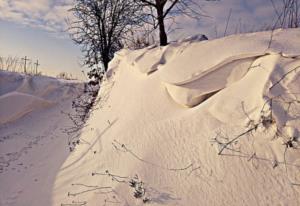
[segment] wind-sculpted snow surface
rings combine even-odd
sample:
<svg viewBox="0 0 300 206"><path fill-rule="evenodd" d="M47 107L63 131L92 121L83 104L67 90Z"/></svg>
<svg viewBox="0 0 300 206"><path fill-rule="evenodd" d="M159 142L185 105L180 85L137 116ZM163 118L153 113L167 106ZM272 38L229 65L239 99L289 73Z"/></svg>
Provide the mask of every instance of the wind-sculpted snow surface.
<svg viewBox="0 0 300 206"><path fill-rule="evenodd" d="M4 134L0 139L0 167L3 171L0 175L0 205L8 206L27 205L33 206L46 205L77 206L116 205L195 206L208 205L221 206L283 205L296 206L300 204L300 59L299 29L236 35L215 40L202 41L201 36L174 42L165 47L153 46L137 51L123 50L116 54L110 65L91 115L78 134L78 144L70 153L67 146L63 146L64 136L58 132L66 123L57 113L57 109L48 109L45 118L37 119L36 111L8 124L0 130ZM22 147L18 144L21 128L34 126L32 133L42 133ZM35 88L36 83L21 84L6 80L12 86L2 87L1 94L25 91L29 88ZM39 97L53 102L51 87L45 86ZM31 163L31 158L35 165L26 170L19 163ZM42 142L52 135L59 133L55 141ZM39 150L34 149L36 142L48 145ZM31 92L25 95L33 95L38 93ZM26 160L26 152L31 154Z"/></svg>
<svg viewBox="0 0 300 206"><path fill-rule="evenodd" d="M16 120L33 111L54 105L64 100L68 99L76 94L78 94L79 90L82 90L82 86L79 86L71 82L67 82L63 80L59 80L51 77L35 76L23 75L18 73L10 72L0 71L0 124L3 124L12 121Z"/></svg>
<svg viewBox="0 0 300 206"><path fill-rule="evenodd" d="M235 35L210 41L195 41L191 38L179 42L175 42L163 48L159 47L151 47L144 49L131 52L127 56L128 63L135 66L140 72L149 74L157 69L161 80L165 84L167 89L171 97L178 103L189 107L194 106L200 103L208 97L242 78L251 67L253 61L259 57L269 54L281 54L282 57L293 58L300 55L300 35L299 29L291 29L289 30L278 30L266 32Z"/></svg>
<svg viewBox="0 0 300 206"><path fill-rule="evenodd" d="M0 115L0 124L2 124L19 119L20 118L26 114L34 110L49 106L53 103L52 102L45 100L41 98L37 97L27 94L16 92L9 92L11 93L0 96L0 106L1 110Z"/></svg>
<svg viewBox="0 0 300 206"><path fill-rule="evenodd" d="M159 66L159 70L161 78L164 82L179 85L190 82L203 76L210 72L235 60L252 57L258 57L270 53L281 53L285 56L299 56L300 52L300 35L299 29L292 29L283 31L279 30L273 32L266 32L235 35L210 41L192 42L189 46L183 45L177 46L171 45L166 49L166 53L175 53L171 57L166 60L169 63ZM289 38L289 42L285 41Z"/></svg>
<svg viewBox="0 0 300 206"><path fill-rule="evenodd" d="M79 145L63 164L56 178L53 194L53 205L81 204L86 205L183 205L195 206L204 205L289 205L296 206L300 204L300 173L299 122L300 112L299 37L300 29L279 31L269 32L237 35L210 41L195 41L195 38L173 43L163 48L155 46L135 51L123 50L116 54L108 72L107 78L102 84L99 97L101 107L93 113L80 137L88 143Z"/></svg>
<svg viewBox="0 0 300 206"><path fill-rule="evenodd" d="M67 115L74 113L72 106L72 101L79 95L83 93L84 86L82 82L59 80L51 77L26 75L14 72L0 71L0 206L45 206L52 205L52 190L56 175L65 160L69 154L68 145L70 135L65 132L66 128L74 126L71 120Z"/></svg>
<svg viewBox="0 0 300 206"><path fill-rule="evenodd" d="M244 77L244 76L250 69L253 62L256 58L244 58L246 59L236 60L216 69L197 79L188 83L177 85L165 83L167 90L172 98L178 103L186 106L191 107L197 105L215 93L221 90L239 80Z"/></svg>

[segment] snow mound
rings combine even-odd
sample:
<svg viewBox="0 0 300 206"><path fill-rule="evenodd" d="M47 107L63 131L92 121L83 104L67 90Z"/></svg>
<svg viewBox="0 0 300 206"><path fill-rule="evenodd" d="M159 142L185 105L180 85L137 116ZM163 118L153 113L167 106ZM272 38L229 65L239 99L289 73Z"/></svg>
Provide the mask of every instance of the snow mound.
<svg viewBox="0 0 300 206"><path fill-rule="evenodd" d="M51 77L39 76L31 76L13 72L0 71L0 124L8 123L9 122L14 121L35 110L45 108L58 103L62 101L70 98L82 91L82 84L78 82L70 82L63 80L59 80Z"/></svg>
<svg viewBox="0 0 300 206"><path fill-rule="evenodd" d="M208 39L205 35L201 34L198 34L191 36L178 41L178 43L189 42L196 42L208 40Z"/></svg>
<svg viewBox="0 0 300 206"><path fill-rule="evenodd" d="M180 85L180 86L172 84L165 83L167 91L174 100L178 103L185 106L191 107L196 105L202 102L215 93L241 79L247 73L255 59L253 58L245 58L247 59L236 60L210 72L202 77L198 78L198 79L185 84Z"/></svg>
<svg viewBox="0 0 300 206"><path fill-rule="evenodd" d="M247 205L300 205L300 80L299 29L291 29L229 36L221 39L204 41L198 36L172 43L164 48L154 46L135 51L125 50L118 52L110 63L106 76L86 124L78 124L73 118L80 117L72 111L72 100L84 89L81 84L44 77L33 77L0 71L0 122L10 121L0 127L0 205L9 206L28 205L32 206L49 205L111 205L188 206L211 205L218 206L229 205L234 206ZM21 118L24 112L31 113Z"/></svg>
<svg viewBox="0 0 300 206"><path fill-rule="evenodd" d="M219 39L209 41L205 41L204 35L198 35L176 42L174 42L165 47L151 47L140 50L129 52L125 55L129 66L132 66L142 73L149 74L157 70L161 80L165 85L171 97L178 103L185 106L190 107L197 105L210 96L220 90L241 79L250 68L254 60L259 57L269 54L281 54L282 57L287 57L294 58L300 55L300 33L299 29L291 29L287 30L279 30L255 33L234 35Z"/></svg>
<svg viewBox="0 0 300 206"><path fill-rule="evenodd" d="M284 31L277 30L272 33L270 32L266 32L246 34L234 35L223 38L210 41L196 42L187 47L175 47L170 46L170 51L177 54L167 59L168 64L160 65L159 68L161 79L165 82L178 85L190 82L205 75L211 71L223 66L233 61L245 58L261 56L270 53L280 53L284 56L300 56L300 46L299 29L292 29ZM286 43L286 38L290 38L290 43ZM194 61L194 59L198 59L198 61Z"/></svg>
<svg viewBox="0 0 300 206"><path fill-rule="evenodd" d="M175 49L180 45L181 49L183 44L188 45L194 42L198 42L207 40L207 37L204 35L195 35L190 37L189 37L179 41L171 43L169 46L165 47L155 46L157 45L150 46L146 48L129 52L126 56L126 57L128 64L132 66L137 68L140 72L146 74L150 74L158 69L159 66L165 64L168 58L169 59L170 59L174 52L172 51Z"/></svg>
<svg viewBox="0 0 300 206"><path fill-rule="evenodd" d="M20 74L21 73L8 72L0 71L0 95L3 95L10 92L14 91L19 87L21 86L24 79L24 75Z"/></svg>
<svg viewBox="0 0 300 206"><path fill-rule="evenodd" d="M285 30L279 29L280 30L276 30L271 34L272 38L272 41L270 41L269 50L270 53L279 53L283 55L281 56L288 57L295 57L299 56L300 52L300 34L299 29L289 29Z"/></svg>
<svg viewBox="0 0 300 206"><path fill-rule="evenodd" d="M154 47L135 51L121 50L110 65L107 78L102 84L99 97L99 107L95 110L79 137L86 142L78 145L65 161L57 175L53 189L53 205L72 204L85 201L88 205L115 203L122 205L144 205L143 198L150 198L149 205L187 205L191 206L206 205L275 205L300 205L300 199L300 153L299 149L300 129L300 85L299 38L289 38L297 37L300 30L279 30L272 32L273 39L270 45L270 32L236 35L216 40L196 42L192 37L189 41L174 42L164 48ZM142 180L143 192L137 197L135 187L136 180Z"/></svg>
<svg viewBox="0 0 300 206"><path fill-rule="evenodd" d="M127 57L128 64L133 66L134 67L138 68L140 72L145 74L149 74L154 71L157 70L157 66L162 63L162 61L161 57L165 48L163 48L158 46L156 47L151 47L134 51L130 52L126 57Z"/></svg>
<svg viewBox="0 0 300 206"><path fill-rule="evenodd" d="M0 124L2 124L13 121L20 118L26 114L34 110L44 108L49 106L53 104L52 102L44 100L44 99L36 97L31 95L18 92L10 92L10 93L0 96Z"/></svg>
<svg viewBox="0 0 300 206"><path fill-rule="evenodd" d="M75 125L68 115L76 114L72 105L74 99L83 94L84 84L79 82L59 80L50 77L36 76L31 76L12 72L0 71L0 206L48 206L52 205L52 189L56 175L62 164L69 154L68 145L70 141L70 134L65 130Z"/></svg>

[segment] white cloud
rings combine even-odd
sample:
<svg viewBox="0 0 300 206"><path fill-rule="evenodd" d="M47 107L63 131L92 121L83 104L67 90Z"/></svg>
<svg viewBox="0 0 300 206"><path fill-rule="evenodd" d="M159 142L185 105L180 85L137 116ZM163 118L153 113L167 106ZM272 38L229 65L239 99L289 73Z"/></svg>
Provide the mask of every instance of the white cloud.
<svg viewBox="0 0 300 206"><path fill-rule="evenodd" d="M204 33L211 37L215 37L216 30L219 36L222 36L225 30L226 22L230 9L232 9L232 13L228 27L228 33L245 32L258 29L273 22L275 13L270 0L230 0L210 1L206 2L202 0L194 0L195 2L199 2L206 14L213 18L206 18L204 17L198 22L192 19L187 18L183 16L177 17L178 26L182 30L176 30L176 35L171 34L176 38L198 33ZM71 13L67 11L72 7L73 0L0 0L0 19L10 21L16 22L23 25L41 28L41 29L53 32L59 32L65 30L67 27L65 19L68 18L72 18ZM280 0L274 0L274 1L279 9Z"/></svg>
<svg viewBox="0 0 300 206"><path fill-rule="evenodd" d="M54 32L58 32L66 29L66 23L65 18L71 15L68 11L71 7L73 0L0 0L0 20L12 21L20 24L28 26L41 28L48 31Z"/></svg>
<svg viewBox="0 0 300 206"><path fill-rule="evenodd" d="M180 22L178 26L184 28L175 35L173 34L174 38L185 36L198 33L203 33L207 35L211 38L216 38L216 32L218 37L223 36L226 26L226 22L229 15L230 9L232 11L226 34L232 34L238 32L249 32L258 30L270 25L272 25L274 21L275 13L270 0L228 0L212 1L204 2L201 0L194 0L202 4L202 9L210 16L213 18L201 18L200 21L191 20L181 17L177 18L177 22ZM273 0L277 5L281 2L278 0Z"/></svg>
<svg viewBox="0 0 300 206"><path fill-rule="evenodd" d="M10 2L10 6L11 8L21 12L35 14L35 13L39 13L44 12L48 10L50 6L50 2L47 0L11 0Z"/></svg>

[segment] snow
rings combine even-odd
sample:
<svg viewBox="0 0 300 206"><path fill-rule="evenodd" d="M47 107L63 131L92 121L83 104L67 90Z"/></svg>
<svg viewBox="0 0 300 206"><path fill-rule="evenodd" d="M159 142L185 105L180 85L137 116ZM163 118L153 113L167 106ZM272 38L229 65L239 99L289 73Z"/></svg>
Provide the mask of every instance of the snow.
<svg viewBox="0 0 300 206"><path fill-rule="evenodd" d="M54 78L49 77L27 76L16 73L12 73L0 71L1 78L0 87L1 85L0 95L0 124L8 123L8 122L16 120L22 117L28 113L42 108L48 107L70 97L75 92L76 88L72 87L71 83L66 83L62 80L58 80Z"/></svg>
<svg viewBox="0 0 300 206"><path fill-rule="evenodd" d="M78 84L38 78L20 83L15 79L24 79L15 74L1 73L1 101L6 96L17 95L22 102L29 96L39 100L56 102L52 105L32 111L26 115L1 126L1 137L0 147L1 163L10 162L0 175L0 205L8 206L23 205L168 205L187 205L191 206L206 205L288 205L296 206L300 204L300 170L299 131L300 55L299 29L274 31L271 45L269 48L271 32L235 35L215 40L202 41L203 39L192 38L172 43L165 47L154 46L135 51L123 50L117 53L110 65L106 80L102 83L98 99L99 100L85 126L80 132L81 143L72 152L68 152L67 135L61 131L72 123L67 117L61 114L59 110L70 111L70 100L80 92ZM134 198L134 188L130 187L128 181L136 176L142 181L146 192L143 198L148 197L151 201L143 203L142 198ZM232 144L225 148L223 144L237 137ZM17 166L21 162L25 165L34 164L26 169ZM288 147L287 141L293 145ZM21 91L27 92L20 96Z"/></svg>
<svg viewBox="0 0 300 206"><path fill-rule="evenodd" d="M177 103L190 107L197 105L204 100L211 94L215 93L224 88L229 86L235 82L239 80L247 73L253 62L255 58L247 58L245 59L237 60L227 64L219 69L216 69L205 75L196 80L190 82L179 86L172 84L165 83L168 92Z"/></svg>
<svg viewBox="0 0 300 206"><path fill-rule="evenodd" d="M3 124L20 118L26 114L36 109L42 108L51 105L51 102L45 100L34 96L17 92L11 92L8 94L2 95L0 98L0 109L1 107L0 116L0 124Z"/></svg>
<svg viewBox="0 0 300 206"><path fill-rule="evenodd" d="M68 117L60 112L72 112L71 104L73 99L83 91L83 84L78 82L72 82L49 77L37 76L30 76L12 72L0 71L0 206L13 205L52 205L52 198L51 196L53 183L61 165L69 154L67 142L68 142L68 135L62 131L67 127L72 126L72 123Z"/></svg>
<svg viewBox="0 0 300 206"><path fill-rule="evenodd" d="M299 56L300 52L300 44L299 31L295 30L288 30L283 32L286 33L286 37L282 39L282 31L276 30L273 34L272 44L270 48L268 48L270 43L272 32L266 32L247 34L234 35L223 38L210 41L193 42L188 46L182 46L170 45L167 49L166 53L170 53L166 60L168 64L159 65L161 78L165 82L178 85L190 82L206 74L235 60L239 60L245 58L256 57L271 53L281 53L285 56ZM287 38L291 39L290 43L285 42ZM199 61L195 61L196 58Z"/></svg>
<svg viewBox="0 0 300 206"><path fill-rule="evenodd" d="M153 48L151 47L130 52L126 57L128 62L133 66L134 66L139 69L141 73L149 74L154 71L157 70L157 66L162 63L161 57L163 52L166 49L161 47L157 46ZM144 57L147 56L147 58Z"/></svg>
<svg viewBox="0 0 300 206"><path fill-rule="evenodd" d="M270 44L269 52L272 53L280 53L283 55L281 56L290 57L295 57L299 56L300 52L300 46L299 48L300 42L300 36L299 29L290 29L284 30L278 29L280 30L275 30L272 35L272 40Z"/></svg>

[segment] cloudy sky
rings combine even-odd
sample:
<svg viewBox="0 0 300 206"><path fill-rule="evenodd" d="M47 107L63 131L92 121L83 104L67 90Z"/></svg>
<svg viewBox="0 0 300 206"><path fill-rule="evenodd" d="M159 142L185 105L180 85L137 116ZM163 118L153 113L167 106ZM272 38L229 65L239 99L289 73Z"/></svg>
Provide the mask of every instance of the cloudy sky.
<svg viewBox="0 0 300 206"><path fill-rule="evenodd" d="M26 55L34 61L39 60L41 64L40 68L48 73L56 73L59 71L66 71L77 75L81 75L80 56L80 49L72 43L65 31L66 27L66 18L71 18L68 9L72 7L73 0L0 0L0 56L17 56L21 57ZM193 0L199 2L202 7L204 13L211 17L203 17L199 22L185 17L181 17L177 18L177 30L170 35L174 39L180 38L199 33L204 33L210 38L220 37L223 36L227 19L231 11L230 19L227 33L254 31L269 25L274 21L275 14L270 0L222 0L211 2L206 2L203 0ZM279 9L281 0L273 0Z"/></svg>

